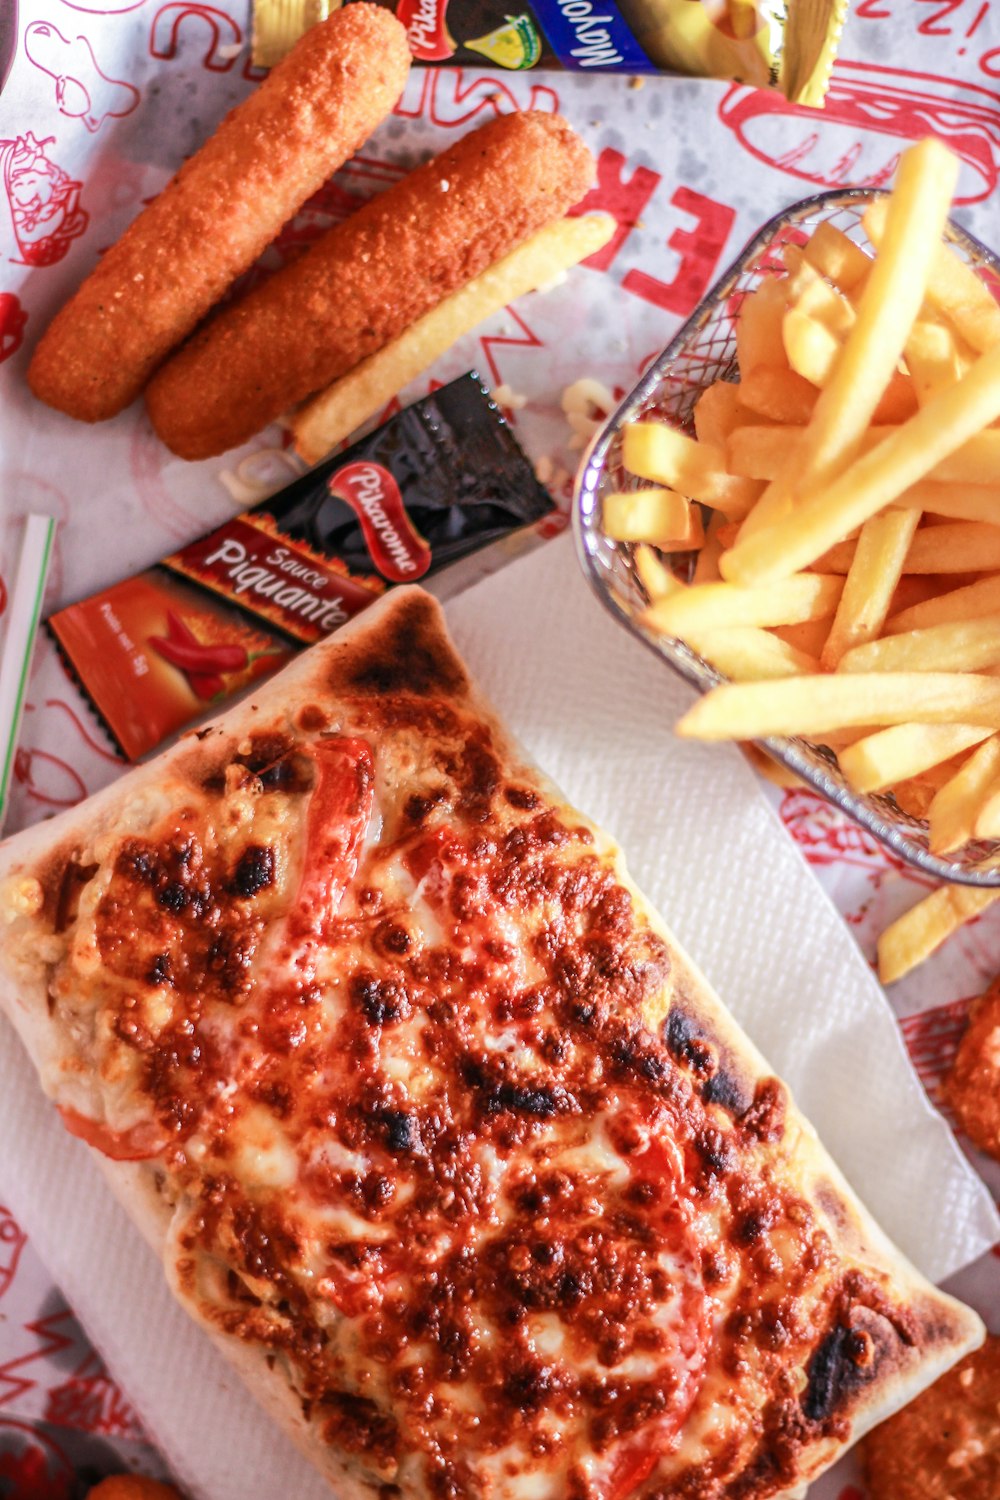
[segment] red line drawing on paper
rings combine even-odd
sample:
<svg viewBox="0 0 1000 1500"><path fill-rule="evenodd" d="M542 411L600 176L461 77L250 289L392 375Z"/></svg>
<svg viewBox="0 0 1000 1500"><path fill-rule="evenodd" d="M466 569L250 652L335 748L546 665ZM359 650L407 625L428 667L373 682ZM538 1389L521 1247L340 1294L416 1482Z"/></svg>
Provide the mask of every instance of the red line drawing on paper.
<svg viewBox="0 0 1000 1500"><path fill-rule="evenodd" d="M109 748L107 744L99 741L90 731L88 727L71 706L62 699L45 699L44 708L49 709L58 709L67 715L81 739L95 753L110 763L120 766L125 758Z"/></svg>
<svg viewBox="0 0 1000 1500"><path fill-rule="evenodd" d="M81 120L88 131L96 133L106 118L121 118L135 109L141 95L131 83L112 79L105 75L98 64L89 41L82 35L70 40L47 21L29 23L24 36L25 53L31 62L54 80L57 109L68 118Z"/></svg>
<svg viewBox="0 0 1000 1500"><path fill-rule="evenodd" d="M229 15L213 6L182 0L171 0L158 10L152 21L149 45L150 54L158 59L171 60L177 55L181 28L186 23L189 30L195 21L202 27L202 36L207 45L202 57L202 66L212 72L229 72L242 49L242 29Z"/></svg>
<svg viewBox="0 0 1000 1500"><path fill-rule="evenodd" d="M583 263L595 269L605 270L610 267L631 231L635 228L661 179L660 174L645 166L635 166L626 180L623 173L628 161L622 153L612 148L604 148L597 158L597 180L581 203L569 211L572 216L597 211L609 212L615 219L617 227L609 242Z"/></svg>
<svg viewBox="0 0 1000 1500"><path fill-rule="evenodd" d="M141 1441L144 1435L133 1409L118 1385L113 1381L99 1356L89 1348L84 1359L67 1379L47 1392L44 1420L58 1425L112 1437L121 1437Z"/></svg>
<svg viewBox="0 0 1000 1500"><path fill-rule="evenodd" d="M38 267L55 264L65 256L73 240L84 233L90 218L78 203L83 184L73 179L46 155L46 148L52 144L54 138L38 140L29 132L12 140L0 140L3 181L20 256L18 263Z"/></svg>
<svg viewBox="0 0 1000 1500"><path fill-rule="evenodd" d="M700 301L709 287L735 219L734 209L688 187L680 186L672 194L670 204L695 220L693 229L676 228L667 240L667 247L677 253L678 261L677 271L669 284L638 269L630 269L623 278L623 289L680 316L687 316Z"/></svg>
<svg viewBox="0 0 1000 1500"><path fill-rule="evenodd" d="M138 9L147 0L61 0L66 5L71 9L85 13L98 15L119 14Z"/></svg>
<svg viewBox="0 0 1000 1500"><path fill-rule="evenodd" d="M27 316L16 294L8 292L0 292L0 364L13 355L21 347ZM0 603L0 614L3 607Z"/></svg>
<svg viewBox="0 0 1000 1500"><path fill-rule="evenodd" d="M967 1027L969 1007L974 997L965 997L905 1017L899 1022L913 1066L933 1102L941 1108L941 1086L953 1063L962 1037Z"/></svg>
<svg viewBox="0 0 1000 1500"><path fill-rule="evenodd" d="M1000 93L968 81L844 60L836 65L822 112L786 102L778 94L733 84L720 103L719 116L749 153L758 160L818 187L881 186L891 179L904 144L931 134L939 136L964 163L956 202L981 202L996 190L1000 171Z"/></svg>
<svg viewBox="0 0 1000 1500"><path fill-rule="evenodd" d="M87 788L78 771L68 763L51 753L36 747L28 749L22 747L16 751L14 763L14 777L33 800L46 806L64 808L74 806L87 795Z"/></svg>
<svg viewBox="0 0 1000 1500"><path fill-rule="evenodd" d="M7 1291L15 1276L19 1259L27 1238L10 1211L4 1206L0 1204L0 1298Z"/></svg>
<svg viewBox="0 0 1000 1500"><path fill-rule="evenodd" d="M524 337L508 334L486 334L481 337L480 342L486 359L496 383L502 383L498 362L494 355L494 348L505 347L540 348L544 347L543 343L513 307L508 306L504 312L523 332Z"/></svg>
<svg viewBox="0 0 1000 1500"><path fill-rule="evenodd" d="M49 1435L39 1431L29 1423L0 1415L0 1494L20 1500L69 1500L74 1480L74 1468L68 1457Z"/></svg>
<svg viewBox="0 0 1000 1500"><path fill-rule="evenodd" d="M408 86L392 113L407 118L424 118L437 125L452 127L464 125L482 113L489 117L512 113L522 108L552 113L559 112L559 95L551 86L531 82L529 102L520 101L514 87L500 78L476 76L467 82L463 68L416 68L411 71Z"/></svg>
<svg viewBox="0 0 1000 1500"><path fill-rule="evenodd" d="M862 828L815 793L803 790L791 790L784 793L780 808L781 818L811 864L826 865L842 863L870 870L875 876L890 870L905 872L907 868L902 860L878 842Z"/></svg>
<svg viewBox="0 0 1000 1500"><path fill-rule="evenodd" d="M74 1338L50 1325L58 1323L68 1323L71 1330L75 1330L77 1326L71 1310L65 1306L59 1311L24 1325L25 1332L34 1334L39 1341L37 1347L0 1365L0 1406L7 1404L35 1387L37 1382L31 1377L16 1373L39 1360L44 1360L66 1349L73 1348Z"/></svg>

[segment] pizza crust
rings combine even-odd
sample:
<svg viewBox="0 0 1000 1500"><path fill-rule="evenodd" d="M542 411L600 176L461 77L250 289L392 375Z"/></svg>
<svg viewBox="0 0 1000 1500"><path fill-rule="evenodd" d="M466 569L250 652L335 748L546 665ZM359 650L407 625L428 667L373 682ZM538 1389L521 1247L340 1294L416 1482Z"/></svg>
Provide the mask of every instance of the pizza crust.
<svg viewBox="0 0 1000 1500"><path fill-rule="evenodd" d="M18 935L32 925L27 909L39 893L48 908L58 897L70 861L124 828L140 833L161 815L167 801L223 767L246 735L272 729L304 734L317 711L335 716L338 702L372 700L395 692L460 704L488 726L506 773L562 803L560 793L530 763L476 692L447 635L439 606L419 589L401 587L331 638L305 653L253 696L80 806L7 841L0 849L0 887L6 894L7 933L1 950L0 1001L20 1035L47 1092L66 1096L62 1052L47 1010L47 976L52 955L19 946ZM798 1184L823 1221L832 1244L848 1258L862 1259L889 1276L907 1306L912 1342L908 1348L871 1314L872 1370L863 1380L840 1367L832 1350L825 1378L832 1409L851 1421L852 1441L900 1407L984 1338L977 1315L929 1285L884 1235L853 1193L805 1119L786 1097L787 1140L794 1137ZM210 1324L170 1276L168 1247L174 1212L161 1193L154 1164L111 1161L98 1155L114 1193L167 1267L172 1289L271 1415L346 1500L372 1500L381 1486L360 1473L356 1464L318 1441L282 1368ZM618 878L631 893L636 910L669 947L672 963L670 993L648 1008L645 1022L681 1051L706 1046L713 1056L713 1100L736 1118L771 1071L623 869L622 857L601 829L593 829L599 849L614 852ZM812 1447L803 1480L808 1482L839 1455L844 1444L833 1440ZM777 1500L795 1500L805 1489L796 1484Z"/></svg>

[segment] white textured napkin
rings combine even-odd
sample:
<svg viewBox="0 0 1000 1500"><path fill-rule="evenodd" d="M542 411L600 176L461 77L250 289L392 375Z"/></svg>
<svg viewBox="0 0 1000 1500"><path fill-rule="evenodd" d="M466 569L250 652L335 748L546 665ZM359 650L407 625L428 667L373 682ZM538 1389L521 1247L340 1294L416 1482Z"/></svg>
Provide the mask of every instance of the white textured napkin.
<svg viewBox="0 0 1000 1500"><path fill-rule="evenodd" d="M737 751L682 743L669 731L689 692L602 614L577 570L569 539L547 545L449 604L452 631L478 679L528 751L578 805L618 837L633 874L774 1067L785 1076L841 1167L889 1233L926 1273L938 1280L984 1251L1000 1233L993 1206L912 1074L888 1004L843 924L768 807ZM167 1293L154 1258L118 1208L84 1147L65 1136L7 1025L0 1037L0 1135L4 1186L15 1211L182 1483L196 1500L326 1500L329 1491L258 1409Z"/></svg>

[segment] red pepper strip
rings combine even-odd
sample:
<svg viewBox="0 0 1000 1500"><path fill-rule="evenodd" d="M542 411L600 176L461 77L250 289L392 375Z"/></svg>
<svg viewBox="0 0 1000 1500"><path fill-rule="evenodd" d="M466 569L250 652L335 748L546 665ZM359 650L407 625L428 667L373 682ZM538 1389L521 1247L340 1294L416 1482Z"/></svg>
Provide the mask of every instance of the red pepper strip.
<svg viewBox="0 0 1000 1500"><path fill-rule="evenodd" d="M69 1106L58 1106L63 1123L68 1132L114 1160L144 1160L157 1156L166 1144L166 1140L152 1121L141 1122L124 1132L114 1131L104 1123L90 1119Z"/></svg>
<svg viewBox="0 0 1000 1500"><path fill-rule="evenodd" d="M201 644L196 635L192 632L183 619L172 610L168 610L166 615L169 639L174 642L197 647Z"/></svg>
<svg viewBox="0 0 1000 1500"><path fill-rule="evenodd" d="M187 673L189 684L195 696L201 701L210 701L224 691L225 684L221 676L195 673Z"/></svg>
<svg viewBox="0 0 1000 1500"><path fill-rule="evenodd" d="M161 637L149 637L148 642L159 655L170 664L187 674L209 675L243 669L248 665L248 655L245 647L234 643L222 643L209 646L198 644L192 645Z"/></svg>
<svg viewBox="0 0 1000 1500"><path fill-rule="evenodd" d="M310 796L302 876L290 919L290 928L294 936L319 935L339 908L343 895L357 868L359 849L370 819L374 798L374 768L370 747L361 739L344 737L333 737L317 741L310 750L316 766L316 780Z"/></svg>

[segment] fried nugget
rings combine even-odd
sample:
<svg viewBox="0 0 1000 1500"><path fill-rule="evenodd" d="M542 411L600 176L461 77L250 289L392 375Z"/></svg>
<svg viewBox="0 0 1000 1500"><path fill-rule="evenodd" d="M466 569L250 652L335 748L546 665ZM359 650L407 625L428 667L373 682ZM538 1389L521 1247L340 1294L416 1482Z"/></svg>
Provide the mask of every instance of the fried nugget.
<svg viewBox="0 0 1000 1500"><path fill-rule="evenodd" d="M951 1071L944 1083L944 1097L952 1108L962 1129L979 1148L1000 1160L1000 981L996 981L972 1006L968 1028L961 1041Z"/></svg>
<svg viewBox="0 0 1000 1500"><path fill-rule="evenodd" d="M588 149L561 117L526 111L492 120L413 172L319 239L305 255L210 321L158 373L145 394L153 426L168 448L188 459L206 458L238 445L300 401L337 379L547 222L558 217L582 197L594 178L594 161Z"/></svg>
<svg viewBox="0 0 1000 1500"><path fill-rule="evenodd" d="M964 1359L897 1414L873 1430L862 1442L862 1453L871 1500L992 1500L1000 1495L1000 1338L992 1335L980 1349Z"/></svg>
<svg viewBox="0 0 1000 1500"><path fill-rule="evenodd" d="M28 382L38 398L77 419L94 422L115 416L139 394L153 372L255 260L298 209L363 142L394 105L403 89L411 61L404 28L387 9L357 2L311 28L252 95L228 114L216 131L108 251L41 338L28 371Z"/></svg>

